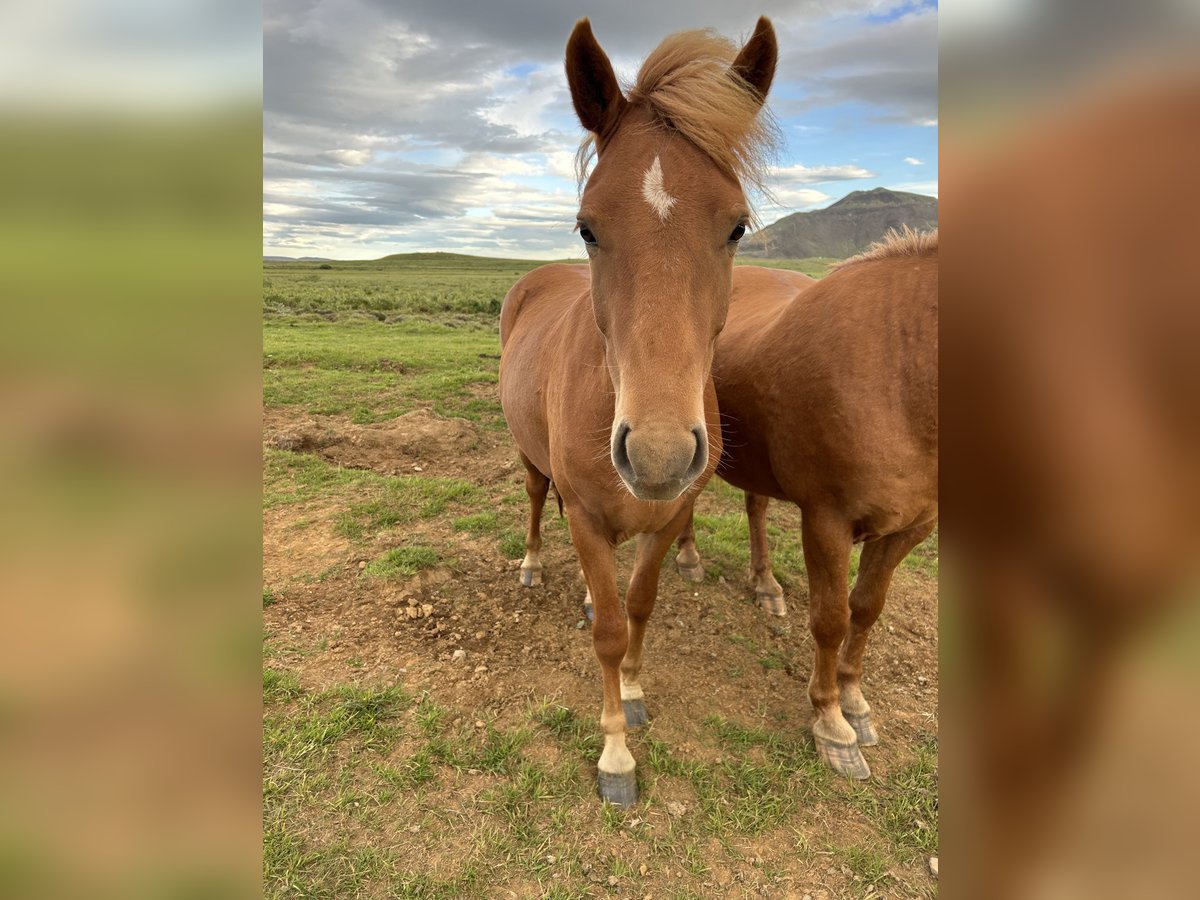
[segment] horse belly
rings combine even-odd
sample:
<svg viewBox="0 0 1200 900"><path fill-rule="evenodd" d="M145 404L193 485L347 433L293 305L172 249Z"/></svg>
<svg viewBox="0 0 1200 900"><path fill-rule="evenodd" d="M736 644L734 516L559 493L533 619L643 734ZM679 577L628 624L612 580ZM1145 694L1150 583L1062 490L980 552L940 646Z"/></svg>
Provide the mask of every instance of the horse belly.
<svg viewBox="0 0 1200 900"><path fill-rule="evenodd" d="M499 383L500 401L509 430L519 450L547 477L551 477L551 468L548 430L543 388L536 376L536 371L528 370L521 366L520 348L509 346L502 361Z"/></svg>

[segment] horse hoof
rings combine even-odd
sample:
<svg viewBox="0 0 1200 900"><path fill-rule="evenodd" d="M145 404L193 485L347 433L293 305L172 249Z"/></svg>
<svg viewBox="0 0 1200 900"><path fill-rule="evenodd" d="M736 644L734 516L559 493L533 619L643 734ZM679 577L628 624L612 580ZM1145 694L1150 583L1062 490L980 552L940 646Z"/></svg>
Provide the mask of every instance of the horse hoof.
<svg viewBox="0 0 1200 900"><path fill-rule="evenodd" d="M678 570L685 581L698 584L703 582L705 578L705 572L701 564L691 565L677 564Z"/></svg>
<svg viewBox="0 0 1200 900"><path fill-rule="evenodd" d="M522 567L520 574L520 579L522 586L529 587L537 586L542 584L542 573L540 569L529 569Z"/></svg>
<svg viewBox="0 0 1200 900"><path fill-rule="evenodd" d="M757 593L756 596L758 606L766 612L772 615L779 616L786 616L788 611L786 603L782 594Z"/></svg>
<svg viewBox="0 0 1200 900"><path fill-rule="evenodd" d="M859 780L867 780L870 776L870 769L858 746L857 742L848 744L840 744L814 735L815 745L822 760L831 768L840 774Z"/></svg>
<svg viewBox="0 0 1200 900"><path fill-rule="evenodd" d="M859 747L875 746L878 742L878 737L872 723L870 712L856 714L843 710L843 714L848 723L855 729Z"/></svg>
<svg viewBox="0 0 1200 900"><path fill-rule="evenodd" d="M584 615L588 623L594 622L594 608L592 602L585 602L583 605L583 609Z"/></svg>
<svg viewBox="0 0 1200 900"><path fill-rule="evenodd" d="M626 723L626 728L629 729L640 727L649 723L649 717L643 699L639 698L630 700L623 700L622 702Z"/></svg>
<svg viewBox="0 0 1200 900"><path fill-rule="evenodd" d="M625 808L632 806L638 801L638 792L635 769L626 773L617 774L598 771L598 780L597 784L599 796L603 801L612 803Z"/></svg>

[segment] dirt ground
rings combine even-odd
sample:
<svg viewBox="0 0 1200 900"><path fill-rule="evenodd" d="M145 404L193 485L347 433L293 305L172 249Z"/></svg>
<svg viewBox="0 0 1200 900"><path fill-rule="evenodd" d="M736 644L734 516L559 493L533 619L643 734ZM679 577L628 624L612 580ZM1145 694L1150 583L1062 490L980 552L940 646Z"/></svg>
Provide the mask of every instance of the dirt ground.
<svg viewBox="0 0 1200 900"><path fill-rule="evenodd" d="M322 500L266 509L264 521L264 580L277 600L264 610L265 631L278 646L305 649L286 662L306 689L318 690L348 682L403 683L409 691L425 691L448 707L503 722L519 718L532 699L551 698L575 710L599 715L600 677L581 609L584 587L564 528L550 524L558 514L548 502L543 556L545 585L530 589L518 583L519 559L502 557L495 537L455 532L446 518L418 521L402 530L354 543L332 529L339 507ZM801 730L812 721L806 686L812 658L803 576L791 578L788 617L774 619L755 607L751 589L740 572L685 584L668 558L647 635L643 681L655 736L688 754L716 753L695 741L695 725L713 713L738 721L761 720L777 728ZM523 492L523 473L508 435L458 419L444 419L423 409L381 425L357 426L342 417L300 416L285 408L265 411L264 432L267 447L314 454L333 464L390 475L407 474L464 479L480 488L491 507L524 510L512 497ZM884 777L912 759L912 745L938 730L938 611L936 578L903 565L897 572L866 655L864 690L874 709L881 744L865 751L875 777ZM408 579L363 578L360 569L400 539L435 543L456 560L455 567L426 570ZM844 867L818 862L813 870L758 896L863 896ZM734 871L714 870L709 881L693 886L701 896L735 888ZM797 528L799 512L773 503L769 520L780 528ZM919 859L901 876L906 883L937 891ZM788 847L753 838L748 852L786 858ZM828 822L828 838L853 840L855 822ZM632 557L632 543L618 554L622 579L627 579ZM707 491L696 505L701 514L719 501ZM755 664L764 654L782 662L778 667Z"/></svg>

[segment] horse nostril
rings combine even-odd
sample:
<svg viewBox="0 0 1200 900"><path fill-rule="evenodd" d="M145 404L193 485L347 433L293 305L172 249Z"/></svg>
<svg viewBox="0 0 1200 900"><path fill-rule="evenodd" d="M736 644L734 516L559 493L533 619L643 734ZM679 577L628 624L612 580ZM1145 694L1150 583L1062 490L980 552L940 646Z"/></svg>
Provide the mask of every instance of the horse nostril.
<svg viewBox="0 0 1200 900"><path fill-rule="evenodd" d="M692 431L695 440L696 448L691 465L688 471L689 476L693 478L698 477L705 467L707 463L707 435L705 429L700 426L693 426Z"/></svg>
<svg viewBox="0 0 1200 900"><path fill-rule="evenodd" d="M627 439L631 429L627 422L623 422L619 427L612 444L612 452L614 463L619 472L632 473L633 469L627 453Z"/></svg>

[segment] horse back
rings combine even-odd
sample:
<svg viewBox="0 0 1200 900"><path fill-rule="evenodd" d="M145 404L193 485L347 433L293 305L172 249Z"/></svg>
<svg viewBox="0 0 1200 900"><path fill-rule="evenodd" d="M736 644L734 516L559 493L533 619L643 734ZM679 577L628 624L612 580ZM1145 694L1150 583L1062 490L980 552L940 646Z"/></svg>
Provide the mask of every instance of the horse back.
<svg viewBox="0 0 1200 900"><path fill-rule="evenodd" d="M935 254L854 262L809 287L768 290L766 296L735 296L713 368L723 414L733 435L720 472L731 483L750 491L802 503L823 501L841 505L852 517L896 519L936 502L937 452L937 259Z"/></svg>

